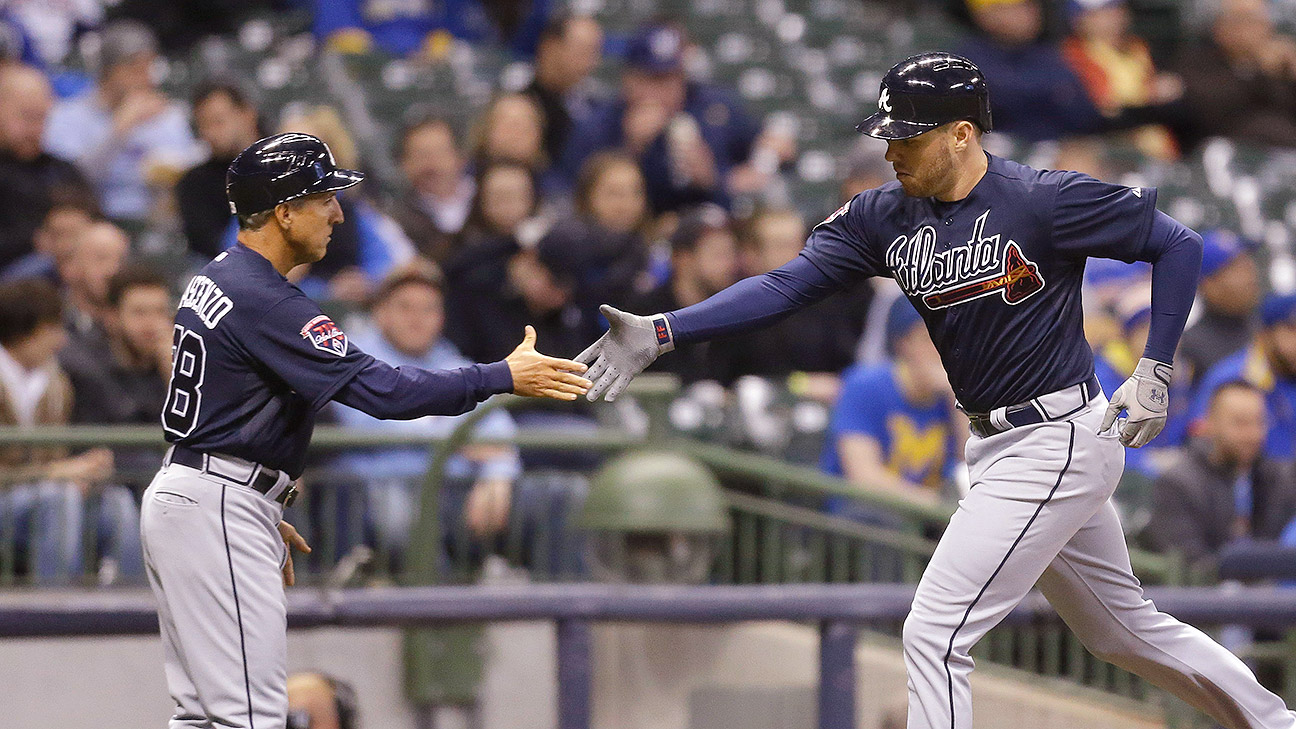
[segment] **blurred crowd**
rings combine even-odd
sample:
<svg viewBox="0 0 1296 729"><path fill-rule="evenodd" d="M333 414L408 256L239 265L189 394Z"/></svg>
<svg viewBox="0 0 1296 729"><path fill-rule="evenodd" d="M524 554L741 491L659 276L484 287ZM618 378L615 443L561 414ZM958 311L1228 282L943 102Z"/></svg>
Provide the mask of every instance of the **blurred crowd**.
<svg viewBox="0 0 1296 729"><path fill-rule="evenodd" d="M225 167L241 149L270 132L303 131L325 139L342 167L395 171L340 197L344 216L322 261L291 272L294 282L340 320L357 346L389 362L439 368L505 357L530 323L545 353L571 357L601 334L601 302L645 314L694 304L742 278L778 267L798 255L812 224L856 193L892 179L877 142L836 150L840 196L797 210L786 193L803 140L782 115L753 113L737 90L697 75L687 26L664 17L612 35L582 2L465 0L437 3L100 0L14 0L0 15L0 425L157 424L169 379L176 291L193 272L236 241L224 188ZM1058 140L1046 165L1107 176L1109 151L1119 146L1150 160L1174 160L1216 136L1274 148L1296 146L1296 38L1284 32L1278 5L1261 0L1223 0L1195 5L1192 27L1170 39L1145 39L1128 0L968 0L919 4L966 29L953 47L980 65L991 82L995 135L1027 142ZM1228 230L1209 230L1199 303L1177 359L1172 424L1151 449L1130 453L1130 528L1150 535L1150 546L1206 560L1232 539L1296 539L1296 320L1296 296L1268 291L1259 246ZM687 406L671 410L677 426L697 431L717 402L769 403L772 390L815 404L823 446L797 457L860 485L933 506L958 496L965 427L921 320L890 281L833 296L757 334L682 348L653 367L680 377ZM351 110L310 98L264 110L265 92L243 78L195 78L188 97L169 96L157 73L161 59L188 53L207 36L238 34L244 18L289 9L307 14L314 53L376 54L436 65L462 43L506 52L527 73L488 81L496 91L466 126L458 109L401 119L386 159L363 159ZM14 447L0 449L7 485L0 497L0 527L21 546L30 576L55 582L80 573L85 555L98 555L101 580L139 573L135 501L157 453L129 450ZM469 447L446 462L455 494L441 514L444 525L486 541L562 522L546 498L528 496L523 474L535 464L509 446ZM408 541L427 452L394 447L320 456L335 480L354 482L366 516L363 538L399 562ZM1148 327L1147 267L1095 261L1088 272L1087 327L1105 391L1112 392L1134 368ZM520 427L591 430L597 414L581 405L486 416L478 432L506 439ZM337 405L325 414L332 422L384 432L446 435L455 418L383 423ZM751 416L749 446L790 442ZM839 503L828 508L845 516L873 519ZM597 80L611 66L616 84Z"/></svg>

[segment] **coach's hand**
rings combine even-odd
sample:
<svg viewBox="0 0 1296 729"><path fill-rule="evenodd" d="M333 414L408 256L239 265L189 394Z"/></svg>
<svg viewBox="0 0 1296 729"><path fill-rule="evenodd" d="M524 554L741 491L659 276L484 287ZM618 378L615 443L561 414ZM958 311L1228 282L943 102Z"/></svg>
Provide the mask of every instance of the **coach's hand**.
<svg viewBox="0 0 1296 729"><path fill-rule="evenodd" d="M648 366L661 354L674 349L674 341L664 315L646 317L626 313L605 304L600 307L600 311L610 324L610 330L577 357L578 362L591 365L587 376L594 382L586 397L591 401L595 401L606 392L606 401L614 401L633 378ZM660 321L660 331L655 327L654 321Z"/></svg>
<svg viewBox="0 0 1296 729"><path fill-rule="evenodd" d="M522 343L505 359L512 375L514 394L531 397L546 397L561 400L572 401L589 390L592 382L578 375L586 371L586 365L574 361L552 357L539 353L535 348L536 335L534 327L527 325Z"/></svg>
<svg viewBox="0 0 1296 729"><path fill-rule="evenodd" d="M1120 431L1119 440L1123 445L1139 448L1148 443L1162 431L1166 424L1168 400L1168 389L1173 370L1172 365L1145 358L1141 358L1134 373L1112 396L1102 423L1101 431L1106 431L1114 423L1122 408L1128 412L1128 419Z"/></svg>
<svg viewBox="0 0 1296 729"><path fill-rule="evenodd" d="M285 521L279 521L278 529L286 548L286 559L283 569L283 579L285 586L292 586L295 582L295 577L292 553L293 548L307 554L313 551L306 541L291 524Z"/></svg>

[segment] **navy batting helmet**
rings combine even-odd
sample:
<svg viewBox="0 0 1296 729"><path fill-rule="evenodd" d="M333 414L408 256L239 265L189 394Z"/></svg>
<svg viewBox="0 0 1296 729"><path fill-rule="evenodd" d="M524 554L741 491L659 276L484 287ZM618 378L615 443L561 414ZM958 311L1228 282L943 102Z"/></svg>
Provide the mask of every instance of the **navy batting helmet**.
<svg viewBox="0 0 1296 729"><path fill-rule="evenodd" d="M910 57L891 68L882 80L878 104L879 109L856 127L857 131L876 138L894 140L911 138L949 122L964 120L975 122L983 131L991 131L992 124L988 90L984 76L978 67L964 57L944 52L929 52Z"/></svg>
<svg viewBox="0 0 1296 729"><path fill-rule="evenodd" d="M366 176L361 172L338 168L331 152L323 141L313 136L300 133L282 133L259 140L241 152L228 167L226 178L226 190L232 214L245 216L272 209L279 204L311 194L341 190L357 184Z"/></svg>

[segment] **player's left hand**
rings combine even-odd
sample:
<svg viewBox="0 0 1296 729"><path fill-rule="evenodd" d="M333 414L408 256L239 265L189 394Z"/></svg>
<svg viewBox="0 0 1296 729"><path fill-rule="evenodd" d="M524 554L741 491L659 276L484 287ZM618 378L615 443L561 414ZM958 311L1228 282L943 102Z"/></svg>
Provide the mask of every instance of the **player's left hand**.
<svg viewBox="0 0 1296 729"><path fill-rule="evenodd" d="M295 577L292 552L294 548L306 554L312 553L312 549L306 541L291 524L285 521L280 521L278 525L279 532L285 544L287 555L283 570L283 578L285 586L291 586L295 584Z"/></svg>
<svg viewBox="0 0 1296 729"><path fill-rule="evenodd" d="M1112 396L1101 426L1101 431L1105 433L1112 425L1123 408L1128 412L1128 419L1120 429L1119 440L1124 445L1138 449L1148 443L1162 431L1166 424L1168 401L1168 389L1173 370L1172 365L1149 359L1141 358L1133 374Z"/></svg>

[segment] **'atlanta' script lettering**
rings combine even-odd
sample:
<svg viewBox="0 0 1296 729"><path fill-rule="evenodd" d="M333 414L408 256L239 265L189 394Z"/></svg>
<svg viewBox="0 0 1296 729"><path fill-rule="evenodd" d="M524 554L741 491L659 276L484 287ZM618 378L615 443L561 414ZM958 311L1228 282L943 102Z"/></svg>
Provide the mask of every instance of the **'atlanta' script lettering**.
<svg viewBox="0 0 1296 729"><path fill-rule="evenodd" d="M911 235L897 237L887 249L886 264L903 290L909 295L921 297L930 309L944 308L1000 292L1007 303L1016 304L1043 288L1044 282L1036 264L1026 259L1017 243L1011 239L1002 244L1000 234L988 235L984 232L989 210L976 219L971 237L968 244L937 252L937 235L934 226L926 225Z"/></svg>

